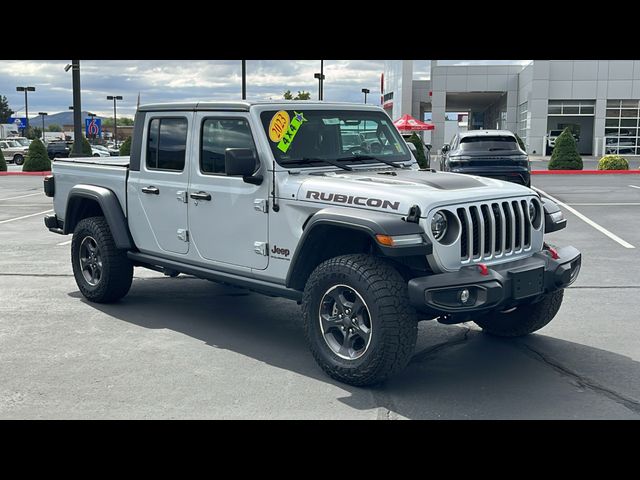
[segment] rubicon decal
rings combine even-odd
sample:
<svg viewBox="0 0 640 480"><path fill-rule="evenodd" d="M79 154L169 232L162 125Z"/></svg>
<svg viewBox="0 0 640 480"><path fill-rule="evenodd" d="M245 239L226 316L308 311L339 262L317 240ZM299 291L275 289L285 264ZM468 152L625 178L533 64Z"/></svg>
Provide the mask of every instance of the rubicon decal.
<svg viewBox="0 0 640 480"><path fill-rule="evenodd" d="M308 191L306 195L306 199L311 199L353 205L390 209L394 210L398 210L400 205L399 201L392 202L388 200L376 198L372 198L322 192L312 191Z"/></svg>

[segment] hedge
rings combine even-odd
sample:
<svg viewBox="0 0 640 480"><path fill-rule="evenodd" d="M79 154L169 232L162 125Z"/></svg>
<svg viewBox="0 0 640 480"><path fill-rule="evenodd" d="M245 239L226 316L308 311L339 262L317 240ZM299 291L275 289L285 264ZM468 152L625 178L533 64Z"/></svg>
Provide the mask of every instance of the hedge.
<svg viewBox="0 0 640 480"><path fill-rule="evenodd" d="M598 165L598 170L629 170L629 164L627 160L623 157L619 155L605 155L599 160Z"/></svg>
<svg viewBox="0 0 640 480"><path fill-rule="evenodd" d="M132 139L130 135L121 146L119 152L120 156L128 156L130 155Z"/></svg>
<svg viewBox="0 0 640 480"><path fill-rule="evenodd" d="M416 159L420 167L424 169L429 168L427 160L424 149L424 145L420 137L414 132L407 140L415 145L416 149Z"/></svg>
<svg viewBox="0 0 640 480"><path fill-rule="evenodd" d="M6 172L7 170L7 165L6 161L2 152L2 150L0 150L0 172Z"/></svg>
<svg viewBox="0 0 640 480"><path fill-rule="evenodd" d="M548 167L549 170L583 170L583 165L582 159L578 151L576 141L568 128L564 128L566 129L557 137L551 158Z"/></svg>
<svg viewBox="0 0 640 480"><path fill-rule="evenodd" d="M34 139L29 146L28 153L25 159L22 170L28 172L51 171L51 162L47 154L47 150L43 143L38 139Z"/></svg>

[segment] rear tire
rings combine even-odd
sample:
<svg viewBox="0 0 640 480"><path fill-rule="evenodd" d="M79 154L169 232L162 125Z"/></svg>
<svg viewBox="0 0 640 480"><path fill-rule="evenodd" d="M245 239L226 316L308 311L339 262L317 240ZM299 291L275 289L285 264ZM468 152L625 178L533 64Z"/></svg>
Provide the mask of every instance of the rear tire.
<svg viewBox="0 0 640 480"><path fill-rule="evenodd" d="M100 303L110 303L118 300L127 294L131 286L133 275L133 264L127 257L125 250L117 249L108 225L104 217L90 217L82 220L78 223L74 231L71 247L72 266L76 282L82 294L90 301Z"/></svg>
<svg viewBox="0 0 640 480"><path fill-rule="evenodd" d="M24 158L23 156L18 154L19 155L15 155L13 159L15 164L19 166L24 164Z"/></svg>
<svg viewBox="0 0 640 480"><path fill-rule="evenodd" d="M403 369L409 361L414 351L417 335L417 316L408 299L407 283L397 270L387 262L369 255L358 254L340 256L328 260L319 265L310 276L305 287L302 303L303 316L306 336L312 353L320 367L332 378L351 385L362 386L379 383Z"/></svg>
<svg viewBox="0 0 640 480"><path fill-rule="evenodd" d="M507 337L517 337L526 335L534 332L546 326L556 315L562 303L564 290L561 289L549 294L544 295L543 299L536 303L520 305L514 310L507 313L495 312L491 312L483 316L474 319L474 323L481 327L483 331L494 336Z"/></svg>

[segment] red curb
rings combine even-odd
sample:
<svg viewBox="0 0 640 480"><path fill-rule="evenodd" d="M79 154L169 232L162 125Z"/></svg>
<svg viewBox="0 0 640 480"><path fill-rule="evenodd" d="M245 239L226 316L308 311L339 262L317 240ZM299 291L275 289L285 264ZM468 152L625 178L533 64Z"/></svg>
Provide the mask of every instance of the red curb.
<svg viewBox="0 0 640 480"><path fill-rule="evenodd" d="M640 174L640 169L638 170L532 170L530 174L539 175L548 175L559 174L563 175L584 174L590 175L599 174Z"/></svg>
<svg viewBox="0 0 640 480"><path fill-rule="evenodd" d="M30 176L43 176L50 175L52 171L44 171L42 172L0 172L0 176L17 176L21 175Z"/></svg>

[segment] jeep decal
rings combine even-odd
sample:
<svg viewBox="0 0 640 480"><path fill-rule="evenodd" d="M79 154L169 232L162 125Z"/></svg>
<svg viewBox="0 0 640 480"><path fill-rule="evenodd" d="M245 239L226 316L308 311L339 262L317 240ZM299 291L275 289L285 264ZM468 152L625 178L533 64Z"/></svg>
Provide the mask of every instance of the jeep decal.
<svg viewBox="0 0 640 480"><path fill-rule="evenodd" d="M389 208L393 210L398 210L400 205L399 201L392 202L392 201L382 199L357 196L320 192L312 191L308 191L306 195L307 199L321 200L331 202L353 205L366 206L380 208Z"/></svg>
<svg viewBox="0 0 640 480"><path fill-rule="evenodd" d="M285 248L277 247L279 246L274 245L272 249L270 250L271 256L272 258L281 259L289 261L290 250Z"/></svg>

